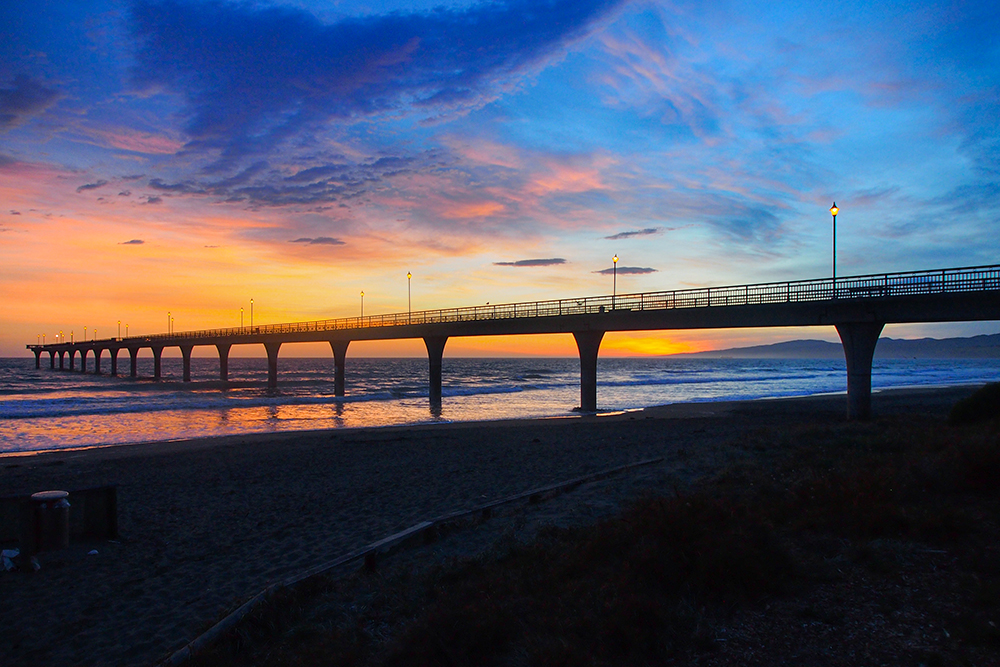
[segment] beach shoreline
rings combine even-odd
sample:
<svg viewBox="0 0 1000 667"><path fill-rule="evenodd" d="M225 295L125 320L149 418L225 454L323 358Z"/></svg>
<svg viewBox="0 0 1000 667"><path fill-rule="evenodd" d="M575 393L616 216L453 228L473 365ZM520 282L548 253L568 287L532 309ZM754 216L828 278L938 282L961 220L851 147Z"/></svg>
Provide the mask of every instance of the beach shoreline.
<svg viewBox="0 0 1000 667"><path fill-rule="evenodd" d="M17 664L151 664L178 649L234 608L269 585L433 517L636 461L662 457L663 462L613 478L585 499L585 489L565 496L558 511L532 508L550 521L587 520L607 513L645 492L683 489L749 457L769 456L738 445L757 429L803 424L847 425L843 394L750 401L684 403L609 414L550 419L471 422L257 434L51 452L1 459L5 496L54 489L72 490L108 485L118 486L120 540L77 544L60 552L42 553L38 573L0 572L0 592L7 603L0 612L0 652ZM882 391L872 395L875 416L915 413L945 415L954 401L975 391L975 386Z"/></svg>
<svg viewBox="0 0 1000 667"><path fill-rule="evenodd" d="M633 418L638 414L680 418L706 416L725 413L740 405L772 401L791 401L840 396L846 402L846 390L794 396L779 396L737 400L721 400L690 401L619 410L599 411L595 413L570 412L566 414L535 417L493 419L489 420L450 420L371 426L345 426L333 428L295 429L145 441L117 443L106 443L36 450L0 452L0 460L54 455L73 456L85 453L89 456L120 449L124 453L144 454L150 451L164 453L229 444L236 441L244 442L303 437L311 437L333 432L386 431L397 429L433 429L452 426L487 427L519 426L527 423L567 421L595 419L604 420ZM941 385L920 385L874 389L872 395L905 395L954 389L978 388L982 383Z"/></svg>

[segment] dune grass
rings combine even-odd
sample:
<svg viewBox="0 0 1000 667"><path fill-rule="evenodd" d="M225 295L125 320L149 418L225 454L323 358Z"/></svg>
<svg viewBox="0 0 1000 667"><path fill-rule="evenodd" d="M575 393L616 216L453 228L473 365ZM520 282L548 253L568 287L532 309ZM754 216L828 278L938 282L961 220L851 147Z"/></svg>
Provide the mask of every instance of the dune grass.
<svg viewBox="0 0 1000 667"><path fill-rule="evenodd" d="M853 634L843 629L881 624L880 647L857 644L858 659L835 664L864 664L875 657L887 664L979 664L1000 647L1000 438L996 421L955 427L925 415L878 420L868 424L803 424L786 428L758 428L734 438L734 446L772 454L722 472L690 493L669 492L640 499L616 517L586 528L545 530L532 543L507 545L484 556L446 563L424 572L384 576L360 573L346 581L322 581L275 598L194 664L210 665L590 665L741 664L740 643L726 637L753 636L758 664L807 655L818 625L846 643ZM926 630L920 643L906 639L914 623ZM884 629L894 622L901 628L893 634Z"/></svg>

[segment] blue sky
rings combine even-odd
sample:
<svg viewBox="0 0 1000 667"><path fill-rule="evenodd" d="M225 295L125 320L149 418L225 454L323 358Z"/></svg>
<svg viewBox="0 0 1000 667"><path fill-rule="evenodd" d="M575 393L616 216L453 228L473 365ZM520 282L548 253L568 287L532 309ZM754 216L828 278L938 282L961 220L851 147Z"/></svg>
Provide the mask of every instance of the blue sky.
<svg viewBox="0 0 1000 667"><path fill-rule="evenodd" d="M39 333L132 321L133 332L162 330L167 310L181 318L177 329L230 325L252 297L268 323L354 315L363 289L368 313L406 310L406 271L413 271L414 309L608 293L611 256L618 254L619 291L629 292L823 277L831 273L831 202L837 200L837 275L998 263L1000 132L1000 8L994 3L738 3L576 1L471 3L465 2L21 2L0 7L0 263L0 355L19 354ZM665 333L615 338L602 349L623 354L698 349L797 337L836 337L831 331ZM890 328L889 336L960 335L1000 330L991 323ZM564 341L467 347L469 353L573 352Z"/></svg>

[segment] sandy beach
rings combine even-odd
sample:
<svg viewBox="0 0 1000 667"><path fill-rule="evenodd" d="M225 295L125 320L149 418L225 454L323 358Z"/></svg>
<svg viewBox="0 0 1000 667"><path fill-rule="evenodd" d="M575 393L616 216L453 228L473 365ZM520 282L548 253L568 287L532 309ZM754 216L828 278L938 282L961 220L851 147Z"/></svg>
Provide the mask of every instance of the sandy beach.
<svg viewBox="0 0 1000 667"><path fill-rule="evenodd" d="M71 490L113 484L118 486L120 540L73 544L66 550L41 554L38 573L0 572L0 654L3 665L150 665L164 659L268 584L328 561L426 519L546 485L646 459L662 457L663 461L572 491L555 504L525 507L545 521L586 520L612 512L641 493L682 489L749 456L769 456L737 445L755 430L777 424L844 423L845 399L843 395L748 402L674 405L614 415L544 420L292 433L138 445L0 458L4 496L53 489ZM876 416L911 411L945 415L952 404L975 387L886 391L872 396Z"/></svg>

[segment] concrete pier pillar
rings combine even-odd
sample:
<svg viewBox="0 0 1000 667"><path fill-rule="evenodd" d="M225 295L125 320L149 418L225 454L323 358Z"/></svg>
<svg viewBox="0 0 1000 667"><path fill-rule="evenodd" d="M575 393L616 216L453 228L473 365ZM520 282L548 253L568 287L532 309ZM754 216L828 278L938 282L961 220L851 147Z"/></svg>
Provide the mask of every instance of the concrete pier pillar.
<svg viewBox="0 0 1000 667"><path fill-rule="evenodd" d="M871 375L873 354L884 324L880 322L854 322L836 324L843 345L847 369L848 382L847 391L847 419L858 420L866 420L871 418Z"/></svg>
<svg viewBox="0 0 1000 667"><path fill-rule="evenodd" d="M163 346L150 346L154 357L154 379L161 379L162 373L162 366L161 361Z"/></svg>
<svg viewBox="0 0 1000 667"><path fill-rule="evenodd" d="M220 344L222 343L216 345L219 354L220 372L220 377L221 381L226 382L228 381L228 359L230 350L232 345L230 344Z"/></svg>
<svg viewBox="0 0 1000 667"><path fill-rule="evenodd" d="M66 351L63 350L59 352L59 369L64 371L65 367L65 361Z"/></svg>
<svg viewBox="0 0 1000 667"><path fill-rule="evenodd" d="M338 340L329 340L333 352L335 364L335 396L345 396L345 374L346 354L350 341Z"/></svg>
<svg viewBox="0 0 1000 667"><path fill-rule="evenodd" d="M110 357L111 363L111 376L117 376L118 374L117 363L118 355L120 348L109 348Z"/></svg>
<svg viewBox="0 0 1000 667"><path fill-rule="evenodd" d="M278 354L281 344L280 342L274 342L270 343L264 343L268 358L268 387L272 389L277 388L277 364Z"/></svg>
<svg viewBox="0 0 1000 667"><path fill-rule="evenodd" d="M70 371L75 370L75 364L76 350L71 349L69 353L69 357L70 361L69 366Z"/></svg>
<svg viewBox="0 0 1000 667"><path fill-rule="evenodd" d="M135 378L137 377L137 359L139 348L133 347L128 348L130 359L130 377Z"/></svg>
<svg viewBox="0 0 1000 667"><path fill-rule="evenodd" d="M573 333L579 350L581 366L581 399L580 410L586 412L593 412L597 410L597 361L600 343L605 332L601 331L584 331Z"/></svg>
<svg viewBox="0 0 1000 667"><path fill-rule="evenodd" d="M40 369L40 363L41 351L36 349L37 350L33 350L35 357L36 365L36 369Z"/></svg>
<svg viewBox="0 0 1000 667"><path fill-rule="evenodd" d="M194 346L188 345L181 345L180 347L182 355L183 365L183 382L191 382L191 353Z"/></svg>
<svg viewBox="0 0 1000 667"><path fill-rule="evenodd" d="M428 352L429 364L429 393L430 403L432 408L440 408L442 403L442 367L443 351L447 340L447 336L431 336L423 339Z"/></svg>
<svg viewBox="0 0 1000 667"><path fill-rule="evenodd" d="M53 351L49 351L50 357L50 367L51 369L55 369L55 354Z"/></svg>
<svg viewBox="0 0 1000 667"><path fill-rule="evenodd" d="M98 375L102 374L101 367L101 357L103 350L99 347L94 349L95 363L95 367L94 374Z"/></svg>
<svg viewBox="0 0 1000 667"><path fill-rule="evenodd" d="M82 373L86 373L87 361L87 355L88 351L87 348L82 348L80 351L80 367L81 365L80 372Z"/></svg>

